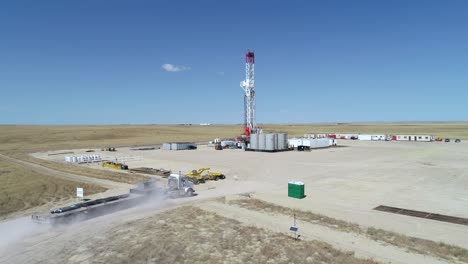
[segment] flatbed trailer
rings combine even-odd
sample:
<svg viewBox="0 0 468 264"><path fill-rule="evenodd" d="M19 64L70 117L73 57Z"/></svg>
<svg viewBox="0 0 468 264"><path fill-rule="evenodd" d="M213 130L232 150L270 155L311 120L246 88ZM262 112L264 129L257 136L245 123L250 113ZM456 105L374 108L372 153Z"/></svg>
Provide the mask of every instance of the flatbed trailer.
<svg viewBox="0 0 468 264"><path fill-rule="evenodd" d="M119 195L76 203L71 205L51 210L49 213L43 214L33 214L31 218L33 222L42 224L43 223L55 225L58 224L66 224L81 221L133 207L146 201L153 199L161 199L183 197L189 197L194 195L194 191L192 187L188 187L182 184L179 178L170 177L171 182L177 185L170 188L158 188L154 179L139 183L126 194Z"/></svg>

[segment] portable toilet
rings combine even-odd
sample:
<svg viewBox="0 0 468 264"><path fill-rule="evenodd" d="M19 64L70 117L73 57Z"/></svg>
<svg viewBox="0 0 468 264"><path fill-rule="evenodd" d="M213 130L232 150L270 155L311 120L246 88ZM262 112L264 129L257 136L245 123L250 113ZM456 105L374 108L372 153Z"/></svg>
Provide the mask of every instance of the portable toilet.
<svg viewBox="0 0 468 264"><path fill-rule="evenodd" d="M301 199L305 197L305 185L303 182L297 181L292 181L288 182L288 197L297 198L297 199Z"/></svg>

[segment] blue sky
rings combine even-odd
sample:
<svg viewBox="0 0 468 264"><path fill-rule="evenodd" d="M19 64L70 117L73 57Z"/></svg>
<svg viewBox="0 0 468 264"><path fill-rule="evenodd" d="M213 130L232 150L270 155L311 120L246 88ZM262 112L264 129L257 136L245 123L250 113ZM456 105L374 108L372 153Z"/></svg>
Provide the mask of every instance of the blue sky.
<svg viewBox="0 0 468 264"><path fill-rule="evenodd" d="M0 124L136 124L159 123L243 123L243 95L239 83L244 77L244 55L247 49L254 49L256 56L257 123L286 123L389 121L468 121L468 1L267 1L159 1L113 1L107 0L45 1L4 1L0 5Z"/></svg>

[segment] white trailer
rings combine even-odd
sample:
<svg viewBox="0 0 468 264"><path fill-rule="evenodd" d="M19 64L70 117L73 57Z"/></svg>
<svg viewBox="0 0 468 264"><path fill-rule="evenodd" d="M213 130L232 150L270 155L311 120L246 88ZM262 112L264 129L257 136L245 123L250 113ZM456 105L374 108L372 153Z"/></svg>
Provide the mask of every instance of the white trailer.
<svg viewBox="0 0 468 264"><path fill-rule="evenodd" d="M293 148L302 149L308 149L325 148L330 146L334 144L336 145L336 140L333 140L326 138L311 139L305 138L291 138L293 139L288 139L288 143L289 147Z"/></svg>
<svg viewBox="0 0 468 264"><path fill-rule="evenodd" d="M359 134L358 136L358 140L376 141L384 141L388 139L388 137L387 135L371 134Z"/></svg>
<svg viewBox="0 0 468 264"><path fill-rule="evenodd" d="M353 139L358 139L358 134L336 134L336 138L339 139L348 139L346 140Z"/></svg>
<svg viewBox="0 0 468 264"><path fill-rule="evenodd" d="M426 142L430 142L435 140L435 137L432 135L396 135L392 138L395 140L400 141L417 141Z"/></svg>
<svg viewBox="0 0 468 264"><path fill-rule="evenodd" d="M297 148L298 146L302 146L303 143L302 142L303 139L301 138L291 138L289 139L288 140L288 144L289 148Z"/></svg>
<svg viewBox="0 0 468 264"><path fill-rule="evenodd" d="M383 141L387 140L388 136L386 135L371 135L371 140L376 141Z"/></svg>
<svg viewBox="0 0 468 264"><path fill-rule="evenodd" d="M362 134L358 135L358 140L363 140L368 141L372 140L372 135L365 134Z"/></svg>
<svg viewBox="0 0 468 264"><path fill-rule="evenodd" d="M328 136L328 134L304 134L304 138L313 138L311 139L320 138L327 138Z"/></svg>

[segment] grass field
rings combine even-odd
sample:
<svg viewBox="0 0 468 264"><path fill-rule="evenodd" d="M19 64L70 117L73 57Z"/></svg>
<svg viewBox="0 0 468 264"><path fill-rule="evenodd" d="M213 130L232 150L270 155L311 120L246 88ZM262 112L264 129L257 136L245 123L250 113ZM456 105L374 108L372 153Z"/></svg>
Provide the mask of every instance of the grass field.
<svg viewBox="0 0 468 264"><path fill-rule="evenodd" d="M83 187L88 195L104 191L102 187L60 179L37 173L31 170L10 162L0 159L0 219L9 214L14 212L21 211L52 202L73 198L76 192L76 187Z"/></svg>
<svg viewBox="0 0 468 264"><path fill-rule="evenodd" d="M243 224L235 220L196 208L187 206L139 220L128 222L124 226L119 226L108 231L103 235L82 242L79 247L65 244L61 253L61 259L68 263L76 263L91 259L96 263L128 263L129 259L134 263L337 263L360 264L372 264L377 262L371 260L355 258L353 252L345 252L334 249L331 245L317 241L295 241L286 235Z"/></svg>
<svg viewBox="0 0 468 264"><path fill-rule="evenodd" d="M15 158L39 164L54 169L96 178L105 179L128 183L133 183L143 180L145 176L100 170L94 170L83 167L57 163L33 158L29 153L41 151L77 148L93 148L146 145L158 144L170 141L207 141L217 138L228 138L237 136L242 133L242 126L238 125L193 126L179 125L130 125L108 126L26 126L0 125L0 153ZM375 124L299 124L279 125L267 124L262 126L265 131L279 131L289 133L290 136L300 136L306 133L325 133L329 132L342 133L381 133L390 134L399 133L434 134L435 136L468 139L468 123L418 123L414 124L406 123L395 124L377 123ZM8 212L15 210L19 211L35 205L40 201L52 200L59 196L54 188L46 188L41 192L41 198L29 195L28 190L15 187L10 184L12 177L17 177L17 183L41 186L45 182L54 182L58 185L70 186L68 184L44 175L37 178L34 172L24 173L24 169L3 160L1 168L2 172L8 166L8 178L4 172L0 176L0 185L5 190L10 189L23 199L19 202L4 195L0 199L0 204L11 204L6 206Z"/></svg>

